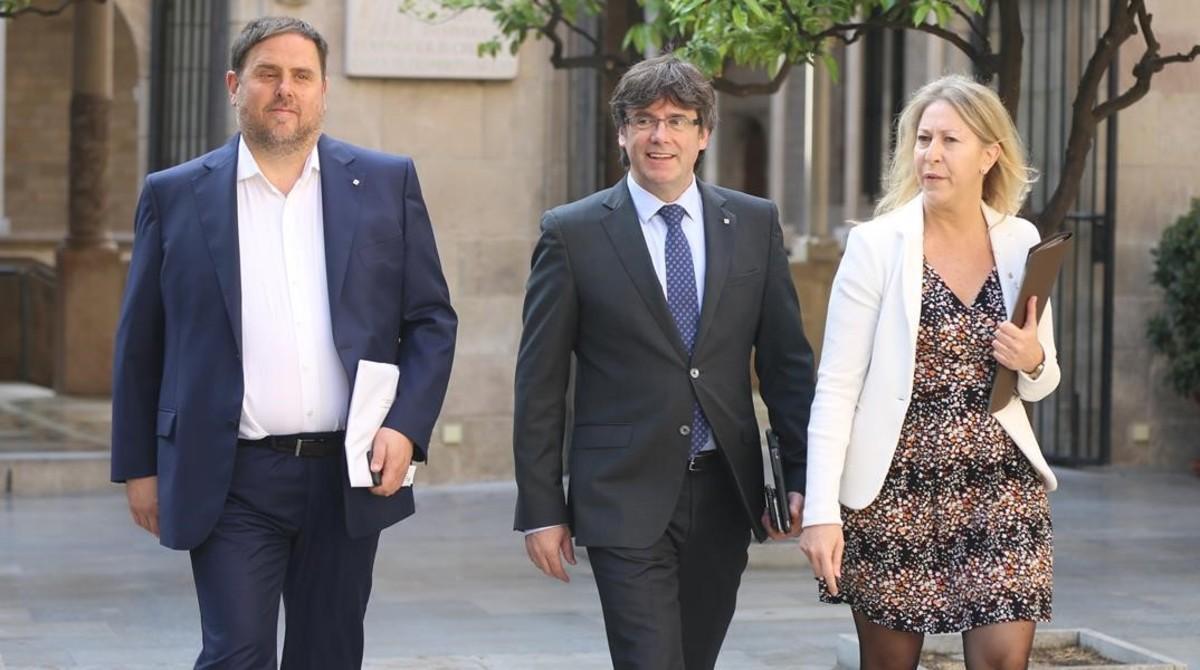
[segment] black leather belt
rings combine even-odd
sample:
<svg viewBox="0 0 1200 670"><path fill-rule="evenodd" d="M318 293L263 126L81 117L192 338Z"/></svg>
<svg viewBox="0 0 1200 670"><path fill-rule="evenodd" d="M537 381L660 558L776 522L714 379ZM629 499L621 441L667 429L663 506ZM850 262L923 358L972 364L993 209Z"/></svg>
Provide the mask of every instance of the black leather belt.
<svg viewBox="0 0 1200 670"><path fill-rule="evenodd" d="M342 453L344 446L345 435L344 431L319 433L306 433L287 435L269 436L258 440L238 439L238 447L255 447L271 449L278 452L291 454L300 457L326 457Z"/></svg>
<svg viewBox="0 0 1200 670"><path fill-rule="evenodd" d="M718 466L720 459L716 449L701 452L689 460L688 467L688 472L701 472Z"/></svg>

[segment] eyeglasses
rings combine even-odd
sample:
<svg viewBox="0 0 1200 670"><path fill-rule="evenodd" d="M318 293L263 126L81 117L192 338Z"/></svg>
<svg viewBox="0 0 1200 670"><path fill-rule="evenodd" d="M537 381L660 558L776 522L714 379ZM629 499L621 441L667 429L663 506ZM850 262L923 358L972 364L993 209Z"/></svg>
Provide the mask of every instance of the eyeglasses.
<svg viewBox="0 0 1200 670"><path fill-rule="evenodd" d="M665 118L658 118L647 115L637 115L627 118L627 124L639 132L646 132L655 129L659 123L664 123L668 131L678 133L701 124L701 120L697 118L692 118L682 115L675 115Z"/></svg>

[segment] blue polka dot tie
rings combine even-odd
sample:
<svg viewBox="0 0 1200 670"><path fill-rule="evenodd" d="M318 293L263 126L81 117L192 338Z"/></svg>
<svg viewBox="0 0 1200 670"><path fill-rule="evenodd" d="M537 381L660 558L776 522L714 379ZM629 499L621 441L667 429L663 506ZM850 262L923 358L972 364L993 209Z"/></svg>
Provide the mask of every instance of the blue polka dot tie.
<svg viewBox="0 0 1200 670"><path fill-rule="evenodd" d="M690 248L682 228L682 222L686 212L682 206L672 204L663 206L658 212L668 226L665 247L667 303L682 340L690 355L693 351L698 328L699 310L695 270ZM698 402L693 401L689 456L693 457L708 443L710 427Z"/></svg>

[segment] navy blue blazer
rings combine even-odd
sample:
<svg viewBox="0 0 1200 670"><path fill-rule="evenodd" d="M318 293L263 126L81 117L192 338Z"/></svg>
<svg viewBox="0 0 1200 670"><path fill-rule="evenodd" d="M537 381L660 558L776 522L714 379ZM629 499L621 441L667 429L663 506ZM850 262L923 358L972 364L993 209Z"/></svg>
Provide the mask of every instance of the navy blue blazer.
<svg viewBox="0 0 1200 670"><path fill-rule="evenodd" d="M236 182L238 136L220 148L190 162L147 176L136 211L134 248L116 338L113 391L112 478L113 482L158 475L160 542L175 549L192 549L208 536L220 515L231 483L244 388ZM415 444L414 460L425 461L431 433L442 404L450 374L457 324L412 160L363 149L323 136L318 141L329 298L334 342L351 385L360 359L395 362L400 368L399 391L383 424L408 436ZM350 486L343 475L346 523L352 537L376 532L414 513L411 487L386 498Z"/></svg>

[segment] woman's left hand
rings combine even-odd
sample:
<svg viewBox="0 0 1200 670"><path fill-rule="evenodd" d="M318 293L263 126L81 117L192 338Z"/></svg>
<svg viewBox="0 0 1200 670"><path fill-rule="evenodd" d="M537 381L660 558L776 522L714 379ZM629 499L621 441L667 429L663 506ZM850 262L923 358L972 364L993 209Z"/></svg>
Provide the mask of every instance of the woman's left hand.
<svg viewBox="0 0 1200 670"><path fill-rule="evenodd" d="M1037 296L1031 296L1027 305L1025 324L1019 328L1009 320L999 326L992 344L994 358L1002 365L1015 371L1020 370L1031 374L1044 360L1044 351L1037 337Z"/></svg>

